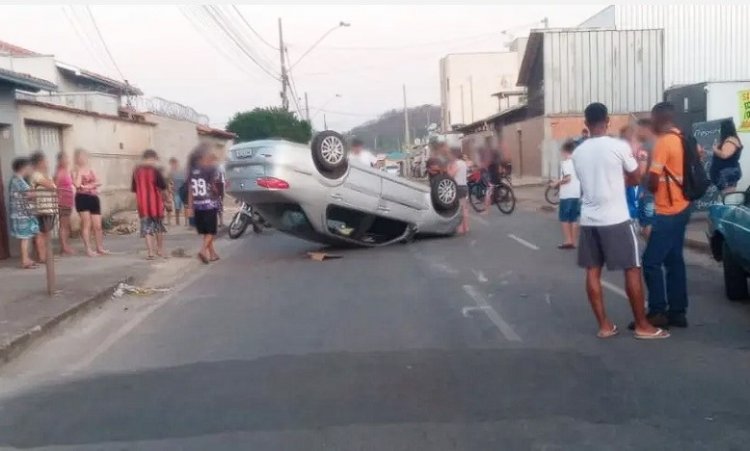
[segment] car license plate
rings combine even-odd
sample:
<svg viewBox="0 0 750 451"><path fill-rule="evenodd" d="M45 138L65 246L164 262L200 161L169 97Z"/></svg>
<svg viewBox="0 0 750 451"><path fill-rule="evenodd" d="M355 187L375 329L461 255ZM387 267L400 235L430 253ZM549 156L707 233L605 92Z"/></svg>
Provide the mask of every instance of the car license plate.
<svg viewBox="0 0 750 451"><path fill-rule="evenodd" d="M247 148L243 149L239 149L235 150L235 157L239 159L249 158L253 157L254 153L253 149L251 148Z"/></svg>

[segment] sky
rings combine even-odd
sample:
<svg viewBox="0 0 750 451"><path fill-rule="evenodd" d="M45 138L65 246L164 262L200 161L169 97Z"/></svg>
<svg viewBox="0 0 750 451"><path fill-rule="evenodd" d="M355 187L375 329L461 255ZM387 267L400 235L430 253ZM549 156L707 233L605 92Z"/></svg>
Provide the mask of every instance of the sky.
<svg viewBox="0 0 750 451"><path fill-rule="evenodd" d="M314 125L321 129L324 115L329 128L345 131L388 110L403 107L402 85L406 85L408 105L440 104L438 59L449 53L504 50L508 35L525 36L531 28L542 28L541 20L548 16L550 28L575 26L607 5L605 4L453 5L237 5L248 24L243 23L230 4L219 5L218 14L233 18L230 26L241 36L244 52L229 40L200 6L157 5L90 5L91 17L85 5L59 6L0 5L0 39L118 79L123 77L149 95L185 104L210 117L211 126L222 127L235 112L280 104L279 58L277 18L282 18L284 38L293 67L291 74L302 110L306 91ZM351 26L336 28L305 56L300 59L322 35L344 20ZM95 22L118 69L114 66L96 33Z"/></svg>

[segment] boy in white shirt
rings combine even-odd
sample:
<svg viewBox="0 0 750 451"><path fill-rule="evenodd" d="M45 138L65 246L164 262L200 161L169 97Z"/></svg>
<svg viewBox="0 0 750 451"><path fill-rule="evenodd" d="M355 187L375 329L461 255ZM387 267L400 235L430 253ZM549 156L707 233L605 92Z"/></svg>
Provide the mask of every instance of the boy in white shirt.
<svg viewBox="0 0 750 451"><path fill-rule="evenodd" d="M580 216L580 205L581 187L573 164L572 155L577 143L568 139L562 146L560 150L562 159L560 163L560 179L552 184L553 187L559 187L559 222L560 220L563 236L563 243L557 247L560 249L576 249L575 238L578 234L578 220Z"/></svg>

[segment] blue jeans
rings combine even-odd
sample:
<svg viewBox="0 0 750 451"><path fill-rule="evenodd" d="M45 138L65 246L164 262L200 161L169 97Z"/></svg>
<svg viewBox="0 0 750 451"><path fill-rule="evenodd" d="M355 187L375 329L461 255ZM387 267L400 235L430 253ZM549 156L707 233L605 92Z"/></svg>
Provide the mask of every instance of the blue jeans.
<svg viewBox="0 0 750 451"><path fill-rule="evenodd" d="M683 211L674 215L664 215L656 214L653 218L652 230L643 257L643 267L644 277L648 291L649 314L659 313L684 314L688 306L686 269L684 260L683 251L686 229L690 216L690 206Z"/></svg>

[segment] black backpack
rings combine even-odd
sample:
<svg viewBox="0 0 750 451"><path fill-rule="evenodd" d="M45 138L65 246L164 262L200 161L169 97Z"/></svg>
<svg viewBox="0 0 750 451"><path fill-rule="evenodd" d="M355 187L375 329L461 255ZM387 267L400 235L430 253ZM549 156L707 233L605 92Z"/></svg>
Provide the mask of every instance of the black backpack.
<svg viewBox="0 0 750 451"><path fill-rule="evenodd" d="M709 177L707 175L698 150L698 144L696 140L693 136L686 137L682 134L674 132L669 132L681 138L683 149L683 179L681 183L665 166L665 172L668 194L671 204L672 200L670 182L674 182L682 191L685 198L690 201L694 201L703 197L711 184Z"/></svg>

